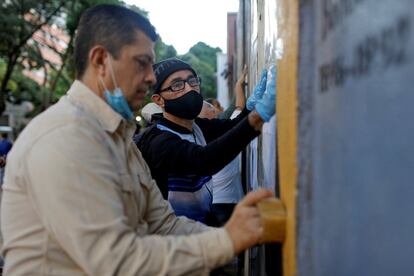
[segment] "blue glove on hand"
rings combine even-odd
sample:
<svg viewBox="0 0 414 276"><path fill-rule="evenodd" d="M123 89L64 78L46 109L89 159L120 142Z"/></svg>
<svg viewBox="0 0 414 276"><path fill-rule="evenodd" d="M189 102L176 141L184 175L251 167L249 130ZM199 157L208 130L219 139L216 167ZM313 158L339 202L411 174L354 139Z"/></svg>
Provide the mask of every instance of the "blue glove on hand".
<svg viewBox="0 0 414 276"><path fill-rule="evenodd" d="M269 78L267 82L265 93L261 99L257 101L255 108L257 112L263 120L263 121L268 122L272 117L275 113L275 109L276 87L276 68L273 64L270 68L270 73Z"/></svg>
<svg viewBox="0 0 414 276"><path fill-rule="evenodd" d="M261 77L259 82L254 89L252 94L249 97L246 102L246 108L251 111L252 110L254 109L257 101L261 99L266 88L267 74L267 70L264 68L261 73Z"/></svg>

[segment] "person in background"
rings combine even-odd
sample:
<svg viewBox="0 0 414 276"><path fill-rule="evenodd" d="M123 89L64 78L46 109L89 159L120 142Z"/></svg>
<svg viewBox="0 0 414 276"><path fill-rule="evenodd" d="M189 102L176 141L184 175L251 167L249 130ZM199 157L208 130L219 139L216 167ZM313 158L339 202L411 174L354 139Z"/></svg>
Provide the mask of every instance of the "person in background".
<svg viewBox="0 0 414 276"><path fill-rule="evenodd" d="M219 114L223 113L224 110L220 103L217 99L213 98L209 98L205 100L207 102L211 104L212 104L216 111L217 116L217 118Z"/></svg>
<svg viewBox="0 0 414 276"><path fill-rule="evenodd" d="M241 157L240 154L221 170L212 176L213 186L213 196L211 212L214 220L217 226L222 226L228 221L236 205L244 196L244 192L242 187L240 165ZM245 65L241 75L235 85L235 103L232 107L233 111L230 116L230 120L236 118L241 112L245 106L246 99L244 90L248 71L247 65ZM232 263L213 272L213 275L220 275L225 274L226 269L233 271L237 271L237 275L243 271L244 259L244 255L240 253L237 258L234 259ZM216 118L220 115L224 112L217 114L216 109L212 104L205 102L199 117L211 119Z"/></svg>
<svg viewBox="0 0 414 276"><path fill-rule="evenodd" d="M151 127L153 123L153 115L162 113L162 109L157 105L154 103L150 102L145 105L141 110L141 117L143 118L145 126L144 130L147 128ZM142 128L140 130L135 132L133 136L133 140L135 144L141 139L143 132Z"/></svg>
<svg viewBox="0 0 414 276"><path fill-rule="evenodd" d="M197 118L201 111L203 104L203 99L200 93L200 79L195 71L187 62L174 58L161 61L153 66L157 81L153 90L152 101L163 108L163 114L157 118L153 126L146 130L137 144L151 170L152 174L164 197L171 203L176 215L185 216L198 221L212 225L216 225L215 221L211 220L212 188L212 175L221 170L242 151L249 142L260 134L260 130L264 122L269 120L275 113L275 70L272 71L270 86L266 87L266 74L263 74L250 99L255 104L248 109L244 109L237 118L232 120L206 119Z"/></svg>
<svg viewBox="0 0 414 276"><path fill-rule="evenodd" d="M232 100L227 108L218 114L217 118L222 119L229 119L233 113L236 109L242 110L243 109L243 105L246 100L245 98L237 97L237 89L242 89L244 92L244 87L246 87L247 83L247 79L243 79L243 81L241 78L236 82L234 90L235 92ZM247 66L248 65L244 65L242 72L242 73L246 70ZM244 103L238 102L237 101L237 100L241 100L244 99ZM208 101L212 103L212 100Z"/></svg>
<svg viewBox="0 0 414 276"><path fill-rule="evenodd" d="M2 251L5 261L4 271L6 275L207 275L211 270L228 262L237 254L258 243L263 235L263 228L256 204L260 201L273 196L270 191L262 190L248 194L236 208L230 221L223 228L211 228L183 217L177 217L158 189L142 156L131 139L135 129L134 112L138 110L149 87L156 82L152 66L154 59L154 46L157 36L154 28L146 18L122 6L103 4L87 9L80 18L75 44L76 79L65 96L30 122L19 136L8 156L1 208L1 230L4 240Z"/></svg>
<svg viewBox="0 0 414 276"><path fill-rule="evenodd" d="M4 169L6 165L6 161L7 155L11 149L13 144L12 143L8 138L8 137L7 133L1 133L0 140L0 187L3 183L4 173ZM1 195L1 191L0 193Z"/></svg>
<svg viewBox="0 0 414 276"><path fill-rule="evenodd" d="M214 219L217 223L217 226L222 226L228 221L236 205L242 198L244 194L241 181L240 166L240 154L221 170L212 176L213 186L212 214ZM245 106L246 98L244 93L245 82L247 75L247 66L245 65L243 69L242 74L236 83L235 88L236 95L235 100L235 108L229 119L234 119L241 113ZM208 103L204 105L199 117L211 119L217 117L218 115L215 111L215 107Z"/></svg>
<svg viewBox="0 0 414 276"><path fill-rule="evenodd" d="M216 109L213 105L205 100L204 99L203 104L200 114L197 116L200 118L214 119L217 118L217 114Z"/></svg>
<svg viewBox="0 0 414 276"><path fill-rule="evenodd" d="M152 125L153 120L152 116L155 114L159 114L163 112L162 108L160 107L156 104L152 102L150 102L143 107L141 111L141 115L147 125L148 126Z"/></svg>
<svg viewBox="0 0 414 276"><path fill-rule="evenodd" d="M2 194L2 188L4 176L7 157L7 155L11 149L13 144L12 143L8 138L8 137L7 133L1 133L0 138L0 202L1 204ZM4 264L4 260L0 255L0 275L2 275L2 269ZM1 233L0 234L0 248L3 244L3 239ZM1 216L0 214L0 218L1 220Z"/></svg>

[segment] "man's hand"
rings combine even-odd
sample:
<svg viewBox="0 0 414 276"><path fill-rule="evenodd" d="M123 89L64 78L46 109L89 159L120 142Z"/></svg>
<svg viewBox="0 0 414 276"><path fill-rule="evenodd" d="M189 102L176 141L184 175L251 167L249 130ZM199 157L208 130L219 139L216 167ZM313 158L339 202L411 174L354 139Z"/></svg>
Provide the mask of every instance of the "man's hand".
<svg viewBox="0 0 414 276"><path fill-rule="evenodd" d="M242 73L236 83L236 86L238 86L242 88L244 88L244 87L246 80L248 72L248 67L246 63L243 68Z"/></svg>
<svg viewBox="0 0 414 276"><path fill-rule="evenodd" d="M245 83L247 76L248 72L248 68L245 64L242 73L240 77L236 83L235 88L235 97L236 95L235 104L235 109L239 110L243 110L244 106L245 108L246 101L245 92L244 92L246 81Z"/></svg>
<svg viewBox="0 0 414 276"><path fill-rule="evenodd" d="M238 254L255 245L259 242L263 234L263 228L259 212L255 204L264 199L275 195L269 190L260 189L260 190L248 193L236 206L231 217L224 227L227 231L233 243L235 253Z"/></svg>

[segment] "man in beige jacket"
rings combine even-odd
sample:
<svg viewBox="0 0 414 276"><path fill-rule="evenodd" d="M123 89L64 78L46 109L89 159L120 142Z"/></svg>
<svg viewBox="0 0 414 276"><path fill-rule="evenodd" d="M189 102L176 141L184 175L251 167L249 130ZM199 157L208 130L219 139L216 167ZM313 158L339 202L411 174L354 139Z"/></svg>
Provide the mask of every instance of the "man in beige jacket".
<svg viewBox="0 0 414 276"><path fill-rule="evenodd" d="M4 239L2 251L5 261L4 271L7 275L208 275L209 271L228 262L237 254L259 242L263 232L256 202L273 195L264 190L248 194L236 208L229 222L222 228L211 228L182 217L175 216L168 202L164 201L139 151L131 140L135 129L132 110L137 110L147 90L156 81L152 68L154 60L154 42L157 38L154 28L145 18L123 7L110 5L99 5L88 10L83 14L78 27L75 50L77 78L66 95L56 104L34 119L21 134L8 157L1 210L1 229ZM251 126L259 129L262 123L251 120Z"/></svg>

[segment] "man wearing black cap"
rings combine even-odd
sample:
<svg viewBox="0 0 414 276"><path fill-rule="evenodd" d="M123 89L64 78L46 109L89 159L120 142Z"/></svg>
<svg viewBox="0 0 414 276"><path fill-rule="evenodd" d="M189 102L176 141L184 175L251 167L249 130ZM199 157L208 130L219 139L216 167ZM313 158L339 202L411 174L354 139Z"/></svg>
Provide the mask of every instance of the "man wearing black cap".
<svg viewBox="0 0 414 276"><path fill-rule="evenodd" d="M175 58L171 58L160 62L153 66L157 81L154 87L153 101L163 108L163 115L158 118L155 124L144 133L137 144L150 168L153 176L157 183L165 199L168 199L177 215L183 215L201 222L214 225L209 219L210 208L212 201L212 176L235 158L248 143L258 135L264 121L268 121L275 114L275 75L273 70L266 92L266 72L263 73L260 81L253 94L248 100L248 108L244 109L238 117L232 120L206 119L197 118L202 108L203 99L200 93L200 85L201 81L192 67L185 62Z"/></svg>

